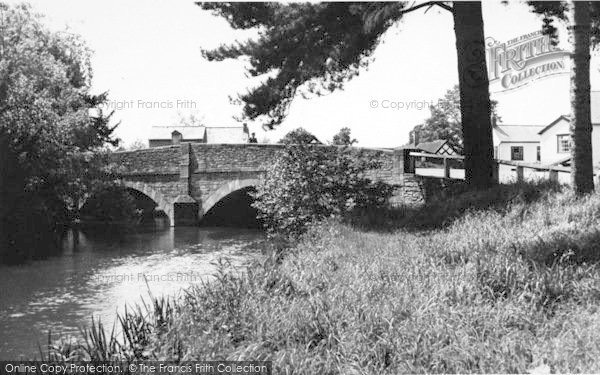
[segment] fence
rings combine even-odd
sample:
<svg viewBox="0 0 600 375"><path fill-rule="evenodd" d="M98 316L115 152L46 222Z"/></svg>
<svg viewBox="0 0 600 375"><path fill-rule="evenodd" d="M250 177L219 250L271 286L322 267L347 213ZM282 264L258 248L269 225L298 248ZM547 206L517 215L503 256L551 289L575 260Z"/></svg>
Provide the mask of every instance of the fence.
<svg viewBox="0 0 600 375"><path fill-rule="evenodd" d="M464 179L464 169L451 169L451 161L458 160L463 161L465 156L457 155L444 155L432 154L421 152L410 152L406 172L429 177L433 177L449 179ZM525 180L525 170L530 169L539 172L548 172L548 178L552 181L559 181L559 173L571 173L571 168L560 165L544 165L536 163L531 163L516 161L500 160L496 160L496 178L500 180L499 169L500 165L513 166L516 173L516 180L520 182ZM423 161L429 159L442 160L441 168L417 168L417 160L419 158ZM599 173L595 170L594 174L595 180Z"/></svg>

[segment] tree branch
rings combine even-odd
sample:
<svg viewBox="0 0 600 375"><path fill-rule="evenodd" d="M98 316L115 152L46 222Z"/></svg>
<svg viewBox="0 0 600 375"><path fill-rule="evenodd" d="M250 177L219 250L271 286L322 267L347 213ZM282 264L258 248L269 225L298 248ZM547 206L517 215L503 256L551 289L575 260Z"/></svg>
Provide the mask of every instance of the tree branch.
<svg viewBox="0 0 600 375"><path fill-rule="evenodd" d="M449 6L443 2L437 1L427 1L427 2L414 6L411 7L401 11L400 14L405 14L419 9L423 7L427 6L431 7L436 5L450 12L452 12L453 11L451 6Z"/></svg>

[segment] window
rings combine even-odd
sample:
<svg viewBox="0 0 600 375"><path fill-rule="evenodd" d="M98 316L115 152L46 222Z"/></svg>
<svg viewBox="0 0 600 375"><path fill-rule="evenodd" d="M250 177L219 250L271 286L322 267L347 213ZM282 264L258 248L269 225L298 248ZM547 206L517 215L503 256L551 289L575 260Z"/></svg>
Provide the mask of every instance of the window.
<svg viewBox="0 0 600 375"><path fill-rule="evenodd" d="M537 160L538 162L541 161L541 146L537 146L536 148L537 156Z"/></svg>
<svg viewBox="0 0 600 375"><path fill-rule="evenodd" d="M524 150L523 146L512 146L511 149L511 160L520 161L524 160L523 159Z"/></svg>
<svg viewBox="0 0 600 375"><path fill-rule="evenodd" d="M569 153L571 149L571 144L572 144L570 135L566 134L561 134L563 135L557 135L557 152L560 153Z"/></svg>

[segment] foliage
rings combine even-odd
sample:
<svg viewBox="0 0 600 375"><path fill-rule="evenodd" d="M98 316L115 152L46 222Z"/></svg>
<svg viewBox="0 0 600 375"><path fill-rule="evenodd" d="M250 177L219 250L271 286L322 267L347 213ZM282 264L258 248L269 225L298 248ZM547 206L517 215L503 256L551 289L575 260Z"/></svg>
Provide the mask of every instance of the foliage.
<svg viewBox="0 0 600 375"><path fill-rule="evenodd" d="M259 218L263 220L268 231L296 236L303 232L308 224L333 216L341 216L353 210L368 207L380 207L384 205L392 192L391 186L381 183L374 183L366 175L367 171L380 167L378 162L356 153L346 147L331 147L301 145L295 146L288 146L267 171L265 178L257 187L255 207L259 210Z"/></svg>
<svg viewBox="0 0 600 375"><path fill-rule="evenodd" d="M33 192L48 189L56 189L59 196L62 183L66 183L69 179L61 176L73 169L73 158L83 158L80 153L97 149L107 143L114 143L111 137L113 129L108 126L109 119L98 107L108 99L106 95L89 95L91 77L90 52L79 37L72 34L51 32L43 27L38 16L33 14L27 5L10 8L4 6L0 9L3 26L4 45L0 69L4 99L0 104L0 132L9 139L8 147L18 158L19 166L27 180L26 190ZM90 116L90 111L96 111L96 116Z"/></svg>
<svg viewBox="0 0 600 375"><path fill-rule="evenodd" d="M90 195L81 211L82 215L90 214L96 220L107 222L118 222L133 223L139 218L136 209L135 198L130 195L125 188L111 183L100 183L91 190Z"/></svg>
<svg viewBox="0 0 600 375"><path fill-rule="evenodd" d="M0 218L0 263L22 263L38 256L56 253L61 249L60 239L69 218L68 212L64 204L53 197L46 197L22 192L18 194L6 194L3 198L8 202L1 207L3 214Z"/></svg>
<svg viewBox="0 0 600 375"><path fill-rule="evenodd" d="M568 1L528 1L528 3L531 8L532 12L539 14L543 16L542 23L543 21L542 28L543 33L550 36L554 44L558 44L558 29L554 25L554 21L558 20L564 22L568 21L567 15L569 10ZM591 28L590 41L593 48L595 48L600 42L600 3L593 1L589 1L591 21Z"/></svg>
<svg viewBox="0 0 600 375"><path fill-rule="evenodd" d="M343 146L351 146L359 141L351 137L351 129L347 127L343 127L337 134L335 134L332 140L332 144L334 145Z"/></svg>
<svg viewBox="0 0 600 375"><path fill-rule="evenodd" d="M191 113L186 116L181 113L178 113L178 124L185 126L195 127L198 126L204 126L205 120L205 115L199 115L196 113Z"/></svg>
<svg viewBox="0 0 600 375"><path fill-rule="evenodd" d="M134 151L148 148L148 143L142 140L138 139L131 143L126 146L119 146L119 148L115 151Z"/></svg>
<svg viewBox="0 0 600 375"><path fill-rule="evenodd" d="M278 143L287 144L322 144L314 135L303 128L299 127L287 133Z"/></svg>
<svg viewBox="0 0 600 375"><path fill-rule="evenodd" d="M427 142L440 139L447 140L452 147L459 153L463 153L463 133L460 108L460 94L458 84L451 89L447 91L443 98L439 99L437 103L430 106L431 116L425 120L424 124L415 126L411 133L411 142L415 142L418 133L418 142ZM501 118L497 112L497 101L491 100L492 123L501 123Z"/></svg>
<svg viewBox="0 0 600 375"><path fill-rule="evenodd" d="M117 314L118 334L114 324L110 331L100 320L91 319L91 327L81 329L83 338L80 342L71 337L59 337L55 340L49 331L47 343L43 349L40 345L40 359L46 362L60 363L76 359L82 361L101 361L120 365L124 363L149 359L149 353L145 348L151 344L152 337L169 329L172 323L175 310L174 301L164 297L155 297L150 294L150 304L137 305L132 309L125 308L123 314Z"/></svg>
<svg viewBox="0 0 600 375"><path fill-rule="evenodd" d="M0 144L2 148L2 170L7 178L2 178L2 221L9 220L5 217L19 211L25 217L31 216L17 207L25 207L33 212L52 210L54 206L76 209L78 202L102 171L102 155L94 156L89 152L98 150L106 144L117 144L112 138L113 127L108 126L110 115L106 116L99 107L107 100L107 94L95 95L90 94L91 77L90 52L79 36L64 32L51 32L43 25L39 16L33 13L28 5L8 6L0 3L0 25L2 32L0 63ZM19 238L13 238L5 250L20 251L17 247L30 245L19 244ZM57 223L48 222L48 232L54 232ZM58 213L47 212L47 217L59 217ZM46 245L56 241L46 239ZM60 205L47 202L63 202Z"/></svg>
<svg viewBox="0 0 600 375"><path fill-rule="evenodd" d="M381 8L375 3L306 3L284 4L272 3L199 3L201 7L225 18L233 28L240 29L258 28L259 39L228 46L222 46L213 51L202 51L207 60L221 61L225 59L248 56L250 64L249 74L254 77L276 72L261 85L239 98L244 102L244 116L249 119L265 118L265 125L271 127L281 123L296 92L319 95L342 88L347 80L358 75L360 69L365 67L379 42L382 33L401 16L400 10L406 5L402 2L390 13L386 21L368 28L366 15Z"/></svg>

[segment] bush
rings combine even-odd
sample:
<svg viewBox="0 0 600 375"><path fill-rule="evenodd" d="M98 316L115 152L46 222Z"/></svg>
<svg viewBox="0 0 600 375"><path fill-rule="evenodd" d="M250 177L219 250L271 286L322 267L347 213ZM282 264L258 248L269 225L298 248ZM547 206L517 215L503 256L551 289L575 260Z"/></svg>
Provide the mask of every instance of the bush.
<svg viewBox="0 0 600 375"><path fill-rule="evenodd" d="M23 193L11 199L9 213L0 218L0 263L21 263L31 259L57 253L61 250L61 242L67 220L67 212L62 202L30 193Z"/></svg>
<svg viewBox="0 0 600 375"><path fill-rule="evenodd" d="M304 232L309 223L321 220L332 216L337 217L362 208L384 206L392 193L392 187L382 182L373 182L365 176L366 172L380 167L378 162L356 154L348 147L324 147L305 145L288 146L267 172L266 177L257 188L254 205L259 211L259 218L263 220L269 233L280 233L294 237Z"/></svg>
<svg viewBox="0 0 600 375"><path fill-rule="evenodd" d="M81 211L81 216L89 216L99 221L108 222L135 223L138 218L135 201L135 198L130 195L125 188L117 185L107 184L101 184L101 186L95 189L91 196L87 201Z"/></svg>

